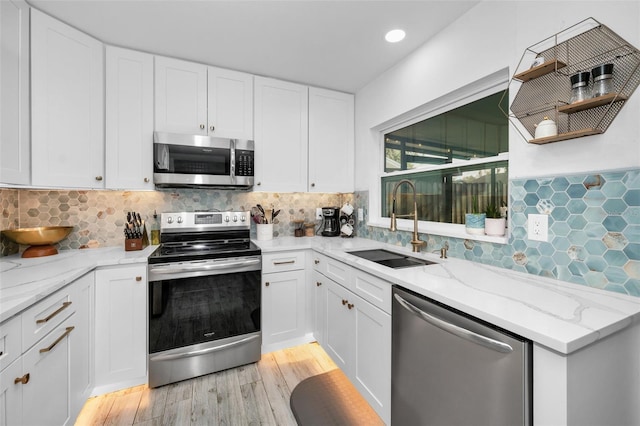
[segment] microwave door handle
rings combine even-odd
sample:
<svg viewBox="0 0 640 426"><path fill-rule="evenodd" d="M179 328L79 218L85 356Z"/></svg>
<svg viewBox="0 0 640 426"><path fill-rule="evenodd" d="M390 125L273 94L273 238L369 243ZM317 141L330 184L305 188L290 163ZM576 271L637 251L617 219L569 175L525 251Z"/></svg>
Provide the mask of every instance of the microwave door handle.
<svg viewBox="0 0 640 426"><path fill-rule="evenodd" d="M182 266L178 268L170 266L168 267L163 267L151 268L150 271L156 274L169 274L185 272L210 271L211 270L221 270L234 268L240 266L248 266L260 263L260 259L249 259L251 260L236 261L212 264L197 264L189 266Z"/></svg>
<svg viewBox="0 0 640 426"><path fill-rule="evenodd" d="M235 162L236 164L235 155L235 140L231 139L230 142L230 175L232 179L232 181L235 177Z"/></svg>

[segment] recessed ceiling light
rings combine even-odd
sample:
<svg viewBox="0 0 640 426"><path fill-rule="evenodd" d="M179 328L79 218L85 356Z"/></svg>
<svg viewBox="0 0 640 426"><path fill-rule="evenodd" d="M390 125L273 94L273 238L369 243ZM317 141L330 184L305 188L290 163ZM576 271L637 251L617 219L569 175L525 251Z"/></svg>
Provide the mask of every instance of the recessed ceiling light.
<svg viewBox="0 0 640 426"><path fill-rule="evenodd" d="M385 35L386 42L387 41L393 43L398 42L404 39L405 37L405 33L403 30L399 29L395 29L390 31Z"/></svg>

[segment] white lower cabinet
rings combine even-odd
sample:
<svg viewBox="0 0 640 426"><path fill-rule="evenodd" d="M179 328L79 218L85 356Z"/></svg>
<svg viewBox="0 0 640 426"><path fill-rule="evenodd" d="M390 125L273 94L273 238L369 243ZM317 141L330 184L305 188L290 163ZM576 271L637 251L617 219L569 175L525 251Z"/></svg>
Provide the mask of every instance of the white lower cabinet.
<svg viewBox="0 0 640 426"><path fill-rule="evenodd" d="M92 388L91 359L87 358L92 349L90 335L91 331L90 314L93 303L92 291L94 282L93 272L81 277L68 286L37 303L20 314L1 324L3 348L0 358L7 356L16 359L0 372L0 425L39 425L50 424L54 425L72 424ZM16 345L16 341L21 341L21 345ZM16 353L21 347L21 355Z"/></svg>
<svg viewBox="0 0 640 426"><path fill-rule="evenodd" d="M314 332L319 333L316 337L323 348L351 381L361 394L374 409L386 424L390 424L391 383L391 314L374 305L377 299L367 300L322 274L318 270L333 270L337 268L345 272L341 276L346 280L345 285L355 288L354 282L369 275L324 256L313 256L320 261L316 263L312 283L317 289L314 302L315 310L315 319ZM386 300L386 293L391 293L391 283L384 290Z"/></svg>
<svg viewBox="0 0 640 426"><path fill-rule="evenodd" d="M100 394L146 383L147 377L147 339L146 335L147 313L146 305L147 269L145 264L101 269L96 270L95 358L95 385L94 394Z"/></svg>
<svg viewBox="0 0 640 426"><path fill-rule="evenodd" d="M313 340L312 334L307 332L307 303L305 257L305 251L265 253L262 260L263 267L262 274L261 296L262 304L261 310L262 354L304 343Z"/></svg>

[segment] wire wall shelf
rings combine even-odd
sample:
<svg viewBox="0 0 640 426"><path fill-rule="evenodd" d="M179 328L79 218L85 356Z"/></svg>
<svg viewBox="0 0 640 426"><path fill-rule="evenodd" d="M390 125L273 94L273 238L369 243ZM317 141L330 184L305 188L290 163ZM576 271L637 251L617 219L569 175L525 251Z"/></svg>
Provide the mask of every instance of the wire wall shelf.
<svg viewBox="0 0 640 426"><path fill-rule="evenodd" d="M543 144L604 133L640 83L640 51L610 29L593 18L588 18L526 49L509 84L510 93L517 91L508 111L503 111L524 139L533 144ZM590 72L593 68L605 64L613 64L613 82L614 92L570 104L571 92L570 77L579 72ZM548 117L554 120L558 129L558 135L534 139L536 125Z"/></svg>

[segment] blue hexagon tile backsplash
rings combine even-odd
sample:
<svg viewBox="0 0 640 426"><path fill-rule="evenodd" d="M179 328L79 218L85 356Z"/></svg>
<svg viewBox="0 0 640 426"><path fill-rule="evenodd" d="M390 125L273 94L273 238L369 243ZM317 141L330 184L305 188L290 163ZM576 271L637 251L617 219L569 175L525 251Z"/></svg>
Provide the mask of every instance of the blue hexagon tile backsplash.
<svg viewBox="0 0 640 426"><path fill-rule="evenodd" d="M444 244L449 246L448 255L524 272L640 297L640 169L623 172L611 172L589 175L576 175L548 178L510 180L509 228L510 232L508 243L504 245L431 235L422 235L421 239L428 241L427 250L437 252ZM357 235L406 247L411 239L411 232L390 233L387 229L374 228L359 222ZM527 216L531 214L548 214L549 224L548 242L531 241L527 239ZM368 205L368 193L364 191L355 193L355 202L357 206Z"/></svg>

